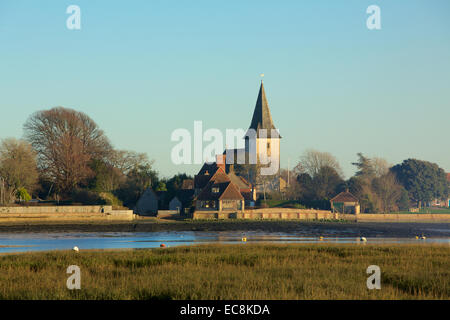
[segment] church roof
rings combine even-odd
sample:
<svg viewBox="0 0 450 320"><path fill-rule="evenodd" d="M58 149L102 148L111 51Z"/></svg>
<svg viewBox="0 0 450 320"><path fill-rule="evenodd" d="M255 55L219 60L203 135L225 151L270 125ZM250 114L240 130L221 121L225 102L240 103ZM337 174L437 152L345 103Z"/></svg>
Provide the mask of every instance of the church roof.
<svg viewBox="0 0 450 320"><path fill-rule="evenodd" d="M265 128L266 132L266 136L270 138L281 138L278 133L272 137L271 132L272 129L276 129L273 123L269 107L264 88L263 82L261 80L261 84L258 96L253 115L251 123L249 129L254 129L257 133L257 137L260 137L260 130Z"/></svg>

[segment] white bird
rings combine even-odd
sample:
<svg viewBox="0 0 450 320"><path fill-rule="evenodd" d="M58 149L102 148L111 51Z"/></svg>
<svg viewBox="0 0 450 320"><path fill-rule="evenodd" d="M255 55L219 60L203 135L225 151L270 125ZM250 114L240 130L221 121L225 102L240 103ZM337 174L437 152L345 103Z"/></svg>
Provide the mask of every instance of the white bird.
<svg viewBox="0 0 450 320"><path fill-rule="evenodd" d="M423 234L420 238L420 239L425 240L426 238Z"/></svg>
<svg viewBox="0 0 450 320"><path fill-rule="evenodd" d="M79 252L79 248L76 246L74 246L73 249L73 251L78 252Z"/></svg>
<svg viewBox="0 0 450 320"><path fill-rule="evenodd" d="M364 242L367 242L367 239L364 237L360 237L360 240Z"/></svg>

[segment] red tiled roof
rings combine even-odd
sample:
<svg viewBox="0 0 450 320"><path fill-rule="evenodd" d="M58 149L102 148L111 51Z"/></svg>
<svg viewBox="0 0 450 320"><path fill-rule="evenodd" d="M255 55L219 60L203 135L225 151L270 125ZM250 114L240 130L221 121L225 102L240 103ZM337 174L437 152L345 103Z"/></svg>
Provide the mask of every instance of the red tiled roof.
<svg viewBox="0 0 450 320"><path fill-rule="evenodd" d="M230 181L228 185L228 186L220 197L219 199L222 200L244 200L244 198L241 193L240 193L238 188L234 183Z"/></svg>
<svg viewBox="0 0 450 320"><path fill-rule="evenodd" d="M235 185L240 189L251 189L251 185L242 177L235 174L234 171L232 171L228 173L228 176Z"/></svg>
<svg viewBox="0 0 450 320"><path fill-rule="evenodd" d="M331 201L336 202L358 202L358 199L348 191L346 191L338 194L338 195L331 199Z"/></svg>
<svg viewBox="0 0 450 320"><path fill-rule="evenodd" d="M197 197L197 200L243 200L243 198L239 191L239 189L223 171L220 167L215 174L211 177L209 181ZM218 188L217 192L213 192L214 188Z"/></svg>

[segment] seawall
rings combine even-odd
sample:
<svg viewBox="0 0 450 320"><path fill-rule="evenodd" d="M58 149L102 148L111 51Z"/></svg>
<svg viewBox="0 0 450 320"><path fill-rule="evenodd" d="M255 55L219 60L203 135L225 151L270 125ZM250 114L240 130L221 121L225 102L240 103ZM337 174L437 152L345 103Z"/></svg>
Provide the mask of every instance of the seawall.
<svg viewBox="0 0 450 320"><path fill-rule="evenodd" d="M450 214L368 214L342 214L324 210L301 209L281 208L263 208L265 209L246 210L241 212L195 211L192 216L193 219L257 219L261 220L268 219L293 220L343 220L359 222L450 222Z"/></svg>
<svg viewBox="0 0 450 320"><path fill-rule="evenodd" d="M133 220L135 216L132 210L113 210L111 206L31 206L27 207L0 207L0 222L21 221L31 221L44 220L51 221L58 220L68 221L91 220Z"/></svg>

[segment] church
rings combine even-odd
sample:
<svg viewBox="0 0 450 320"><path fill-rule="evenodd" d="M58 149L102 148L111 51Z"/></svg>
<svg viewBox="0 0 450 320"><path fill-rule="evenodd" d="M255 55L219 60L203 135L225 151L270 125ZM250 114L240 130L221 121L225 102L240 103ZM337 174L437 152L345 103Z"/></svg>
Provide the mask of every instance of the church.
<svg viewBox="0 0 450 320"><path fill-rule="evenodd" d="M194 179L194 201L196 210L203 211L207 210L220 211L234 210L243 211L246 206L253 206L259 194L269 191L280 191L283 186L283 181L280 177L280 141L281 137L273 122L268 103L263 82L262 80L250 125L245 136L245 147L241 149L227 149L220 155L216 155L216 162L204 164Z"/></svg>

